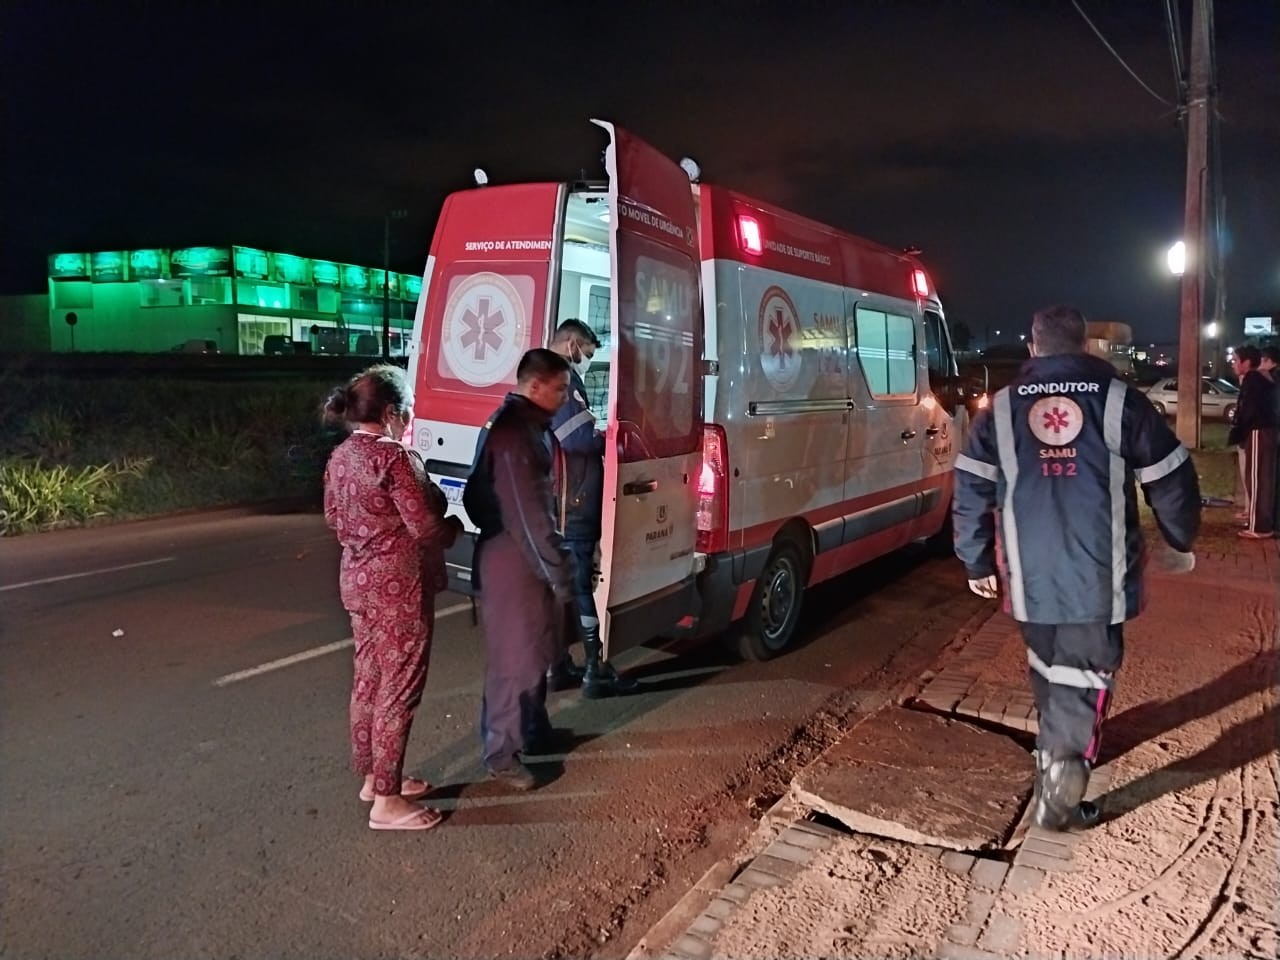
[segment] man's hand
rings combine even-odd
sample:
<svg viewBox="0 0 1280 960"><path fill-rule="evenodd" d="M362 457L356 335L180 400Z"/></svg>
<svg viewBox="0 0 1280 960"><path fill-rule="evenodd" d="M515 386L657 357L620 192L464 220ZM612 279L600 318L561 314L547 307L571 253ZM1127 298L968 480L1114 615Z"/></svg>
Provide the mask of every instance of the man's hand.
<svg viewBox="0 0 1280 960"><path fill-rule="evenodd" d="M991 575L983 578L968 580L969 589L978 596L987 599L995 599L998 595L998 582L995 575Z"/></svg>

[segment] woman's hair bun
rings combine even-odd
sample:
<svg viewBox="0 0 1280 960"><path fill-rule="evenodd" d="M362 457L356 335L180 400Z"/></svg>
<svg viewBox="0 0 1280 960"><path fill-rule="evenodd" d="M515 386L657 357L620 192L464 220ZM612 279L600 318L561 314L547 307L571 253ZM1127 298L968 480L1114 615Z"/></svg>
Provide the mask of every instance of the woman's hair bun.
<svg viewBox="0 0 1280 960"><path fill-rule="evenodd" d="M334 423L343 421L349 405L348 387L336 387L330 394L323 407L323 417L326 422Z"/></svg>

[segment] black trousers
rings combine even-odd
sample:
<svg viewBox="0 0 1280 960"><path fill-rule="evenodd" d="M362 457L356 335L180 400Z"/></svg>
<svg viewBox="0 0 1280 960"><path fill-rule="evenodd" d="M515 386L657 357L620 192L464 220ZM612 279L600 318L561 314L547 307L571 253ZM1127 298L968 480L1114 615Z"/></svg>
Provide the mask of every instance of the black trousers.
<svg viewBox="0 0 1280 960"><path fill-rule="evenodd" d="M1053 625L1022 623L1020 627L1027 649L1030 680L1039 717L1038 750L1052 757L1082 757L1091 763L1096 762L1100 750L1102 726L1112 698L1115 674L1123 661L1123 624L1095 624Z"/></svg>
<svg viewBox="0 0 1280 960"><path fill-rule="evenodd" d="M1240 446L1244 454L1243 473L1248 505L1247 516L1247 529L1260 533L1273 532L1275 523L1276 491L1276 432L1270 429L1249 431Z"/></svg>

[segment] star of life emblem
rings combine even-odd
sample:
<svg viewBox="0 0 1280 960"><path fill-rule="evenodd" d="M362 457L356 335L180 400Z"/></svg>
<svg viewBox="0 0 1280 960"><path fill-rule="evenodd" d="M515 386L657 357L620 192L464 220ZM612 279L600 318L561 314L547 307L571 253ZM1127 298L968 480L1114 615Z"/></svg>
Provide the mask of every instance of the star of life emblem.
<svg viewBox="0 0 1280 960"><path fill-rule="evenodd" d="M483 272L463 278L451 292L443 314L440 361L441 373L474 387L485 387L510 380L515 368L527 345L528 327L525 303L517 284L528 287L532 295L532 281L526 277L506 277L492 272Z"/></svg>
<svg viewBox="0 0 1280 960"><path fill-rule="evenodd" d="M1052 396L1039 399L1031 406L1028 416L1028 424L1033 434L1040 442L1052 446L1064 446L1074 441L1081 431L1084 424L1083 412L1076 402L1066 396Z"/></svg>
<svg viewBox="0 0 1280 960"><path fill-rule="evenodd" d="M760 357L762 371L774 389L781 393L787 392L799 379L802 368L802 358L799 346L801 330L798 314L794 304L786 292L780 286L771 286L763 294L759 313Z"/></svg>

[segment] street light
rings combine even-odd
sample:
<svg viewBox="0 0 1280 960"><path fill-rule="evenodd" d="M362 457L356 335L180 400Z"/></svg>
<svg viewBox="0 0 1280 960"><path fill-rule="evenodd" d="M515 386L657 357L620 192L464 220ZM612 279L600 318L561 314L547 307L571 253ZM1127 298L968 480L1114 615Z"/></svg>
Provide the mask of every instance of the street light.
<svg viewBox="0 0 1280 960"><path fill-rule="evenodd" d="M1186 250L1185 243L1180 240L1173 244L1169 249L1167 253L1167 261L1170 272L1175 276L1183 276L1186 266Z"/></svg>
<svg viewBox="0 0 1280 960"><path fill-rule="evenodd" d="M1216 322L1210 322L1206 328L1206 334L1208 338L1212 340L1217 338L1218 332L1218 326Z"/></svg>
<svg viewBox="0 0 1280 960"><path fill-rule="evenodd" d="M390 360L390 319L389 315L390 263L390 248L391 220L404 220L408 215L408 211L403 209L397 209L388 212L384 217L384 268L383 297L383 337L382 352L384 360Z"/></svg>

